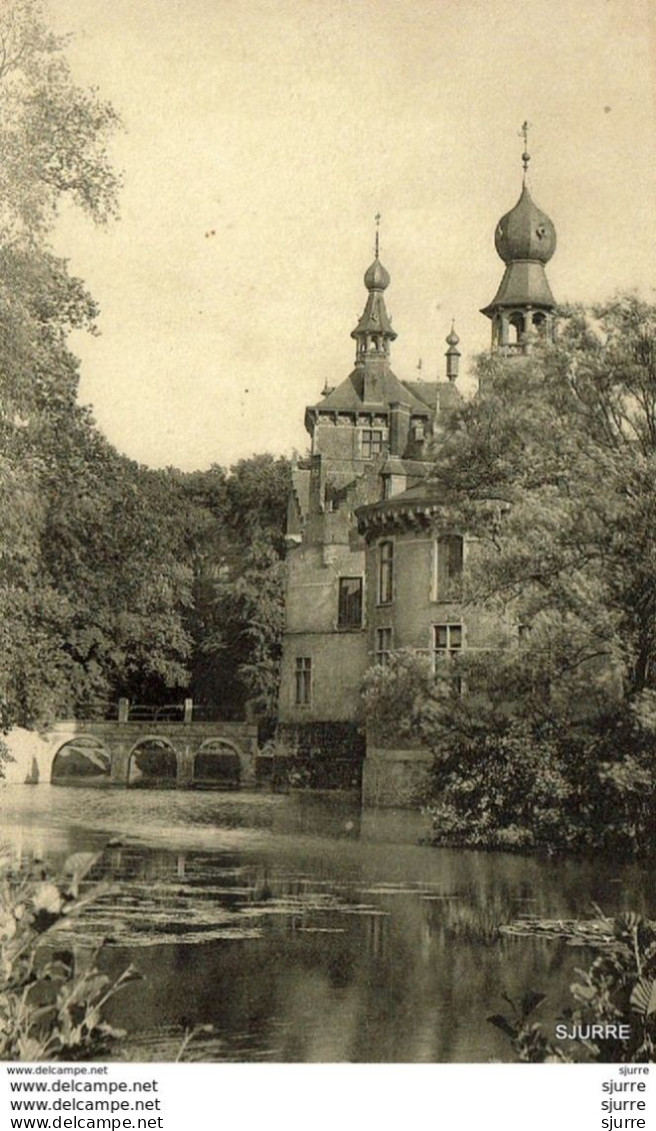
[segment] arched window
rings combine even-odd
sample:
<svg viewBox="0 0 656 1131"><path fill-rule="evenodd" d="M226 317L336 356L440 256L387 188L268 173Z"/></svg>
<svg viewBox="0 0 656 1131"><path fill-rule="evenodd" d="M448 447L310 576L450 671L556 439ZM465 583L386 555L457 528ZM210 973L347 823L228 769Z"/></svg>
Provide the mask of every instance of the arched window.
<svg viewBox="0 0 656 1131"><path fill-rule="evenodd" d="M509 340L511 344L517 344L523 341L525 330L525 322L524 315L519 312L514 312L509 319Z"/></svg>

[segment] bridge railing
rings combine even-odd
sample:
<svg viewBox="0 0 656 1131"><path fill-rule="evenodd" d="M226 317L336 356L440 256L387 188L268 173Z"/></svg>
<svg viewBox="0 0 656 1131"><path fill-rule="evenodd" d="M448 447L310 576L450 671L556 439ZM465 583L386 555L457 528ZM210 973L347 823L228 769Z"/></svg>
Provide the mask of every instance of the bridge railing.
<svg viewBox="0 0 656 1131"><path fill-rule="evenodd" d="M145 723L173 723L190 724L194 722L226 722L226 715L219 706L210 704L195 704L191 698L185 698L182 702L163 704L146 704L134 703L126 698L120 698L114 706L113 714L109 716L120 723L136 722Z"/></svg>
<svg viewBox="0 0 656 1131"><path fill-rule="evenodd" d="M185 703L180 703L157 705L128 703L127 721L134 722L185 722Z"/></svg>
<svg viewBox="0 0 656 1131"><path fill-rule="evenodd" d="M90 700L77 703L74 710L75 718L81 721L95 722L106 721L125 723L171 723L190 724L194 722L216 722L241 721L241 717L214 704L195 703L190 697L178 702L162 704L147 704L133 702L122 696L118 701L100 700Z"/></svg>
<svg viewBox="0 0 656 1131"><path fill-rule="evenodd" d="M226 721L225 713L217 705L201 704L194 704L192 706L192 717L194 722L205 722Z"/></svg>

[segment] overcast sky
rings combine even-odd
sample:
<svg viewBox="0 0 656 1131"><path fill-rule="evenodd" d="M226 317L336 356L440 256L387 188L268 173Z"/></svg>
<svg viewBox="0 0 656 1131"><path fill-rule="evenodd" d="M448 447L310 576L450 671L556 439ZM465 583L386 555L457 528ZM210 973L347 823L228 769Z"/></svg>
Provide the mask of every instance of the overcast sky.
<svg viewBox="0 0 656 1131"><path fill-rule="evenodd" d="M489 346L490 324L478 311L494 296L503 268L492 243L497 220L515 203L521 188L521 123L530 121L530 185L534 200L555 222L559 245L547 272L558 301L592 301L631 287L655 298L656 204L656 135L655 124L656 4L650 0L222 0L48 0L54 24L76 35L69 53L77 81L96 84L121 114L126 128L112 149L125 178L121 220L102 231L67 213L62 219L57 243L101 305L100 338L73 341L82 362L81 395L112 442L125 454L153 466L206 467L264 451L304 451L303 407L318 400L324 381L337 385L352 369L354 344L349 337L365 302L362 275L373 257L374 213L381 211L381 258L393 277L386 299L398 334L391 365L399 377L416 377L419 357L424 380L443 374L446 333L454 316L463 352L464 387L469 356Z"/></svg>

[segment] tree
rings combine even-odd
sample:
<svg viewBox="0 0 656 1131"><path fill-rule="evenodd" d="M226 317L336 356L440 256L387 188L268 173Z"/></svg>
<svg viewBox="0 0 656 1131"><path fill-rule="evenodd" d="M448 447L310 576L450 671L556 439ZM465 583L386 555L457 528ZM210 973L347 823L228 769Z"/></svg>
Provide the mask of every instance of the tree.
<svg viewBox="0 0 656 1131"><path fill-rule="evenodd" d="M290 461L264 454L241 460L226 473L216 466L208 472L197 472L184 478L184 489L196 505L206 507L215 522L203 540L203 553L195 556L195 597L190 628L195 642L191 684L202 699L216 700L217 696L228 713L243 713L248 700L261 716L272 717L276 712L284 618L284 536L290 481Z"/></svg>
<svg viewBox="0 0 656 1131"><path fill-rule="evenodd" d="M25 236L44 239L51 230L60 204L66 197L98 223L116 215L120 179L111 166L107 151L107 142L120 123L117 113L94 89L83 89L74 83L65 53L67 37L57 36L48 28L40 0L6 0L0 15L0 134L4 158L0 170L0 224L4 242Z"/></svg>
<svg viewBox="0 0 656 1131"><path fill-rule="evenodd" d="M656 729L651 705L656 676L656 309L633 296L625 296L591 310L575 309L565 312L557 344L540 347L524 359L485 356L479 362L480 394L453 418L445 445L435 454L434 476L449 500L456 520L477 543L465 576L465 601L471 608L493 610L518 632L505 651L458 656L456 664L466 692L461 697L433 694L425 699L424 736L436 752L434 786L436 825L482 843L618 844L621 839L637 850L656 840L648 809L656 798ZM558 800L555 812L548 793Z"/></svg>
<svg viewBox="0 0 656 1131"><path fill-rule="evenodd" d="M90 420L75 406L79 366L65 343L71 328L93 329L96 307L80 281L70 276L65 262L53 254L48 242L61 200L69 198L100 224L116 211L117 178L110 170L105 143L117 123L115 113L92 92L82 90L73 83L63 51L64 41L48 31L40 4L27 0L12 0L0 12L0 139L3 156L0 181L0 494L3 504L3 525L0 534L0 608L2 627L0 670L1 724L28 723L49 717L67 696L72 677L70 660L61 647L70 615L69 604L51 577L42 553L49 512L60 485L54 486L60 449L70 431L93 430Z"/></svg>
<svg viewBox="0 0 656 1131"><path fill-rule="evenodd" d="M448 442L435 458L435 477L451 494L463 520L480 542L467 582L468 602L513 609L515 620L525 627L518 666L535 665L534 683L545 664L551 705L562 691L564 713L572 706L568 686L578 696L582 680L592 696L595 686L605 687L611 669L621 677L621 694L630 697L653 683L656 642L656 592L653 584L656 568L656 309L629 295L591 311L573 310L564 322L558 342L519 362L492 357L480 360L481 394L457 416Z"/></svg>
<svg viewBox="0 0 656 1131"><path fill-rule="evenodd" d="M228 473L217 466L206 473L153 472L119 455L98 431L88 410L77 404L78 362L67 345L71 330L96 331L97 307L82 283L52 251L51 236L61 204L66 200L101 225L116 215L119 180L109 161L108 144L120 124L114 109L95 92L75 85L65 55L66 40L48 30L39 0L9 0L0 13L0 271L0 496L4 520L0 535L0 727L42 725L91 701L125 696L158 701L188 690L241 711L247 698L258 699L262 710L270 711L276 696L282 617L282 554L289 462L264 455L241 461Z"/></svg>

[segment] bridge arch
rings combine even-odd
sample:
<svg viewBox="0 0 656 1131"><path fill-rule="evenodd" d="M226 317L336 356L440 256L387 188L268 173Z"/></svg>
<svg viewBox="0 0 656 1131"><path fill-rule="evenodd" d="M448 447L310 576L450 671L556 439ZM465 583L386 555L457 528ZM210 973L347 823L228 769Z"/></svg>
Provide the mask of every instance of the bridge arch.
<svg viewBox="0 0 656 1131"><path fill-rule="evenodd" d="M177 781L180 756L173 742L167 737L160 734L142 735L132 747L128 756L126 784L130 786L175 786Z"/></svg>
<svg viewBox="0 0 656 1131"><path fill-rule="evenodd" d="M193 784L218 787L238 787L243 775L243 753L236 744L227 738L217 736L204 740L194 755L192 772Z"/></svg>
<svg viewBox="0 0 656 1131"><path fill-rule="evenodd" d="M111 754L105 743L98 737L84 733L79 735L72 735L58 745L54 752L50 772L50 780L56 784L88 783L92 780L104 779L109 783L111 775Z"/></svg>

